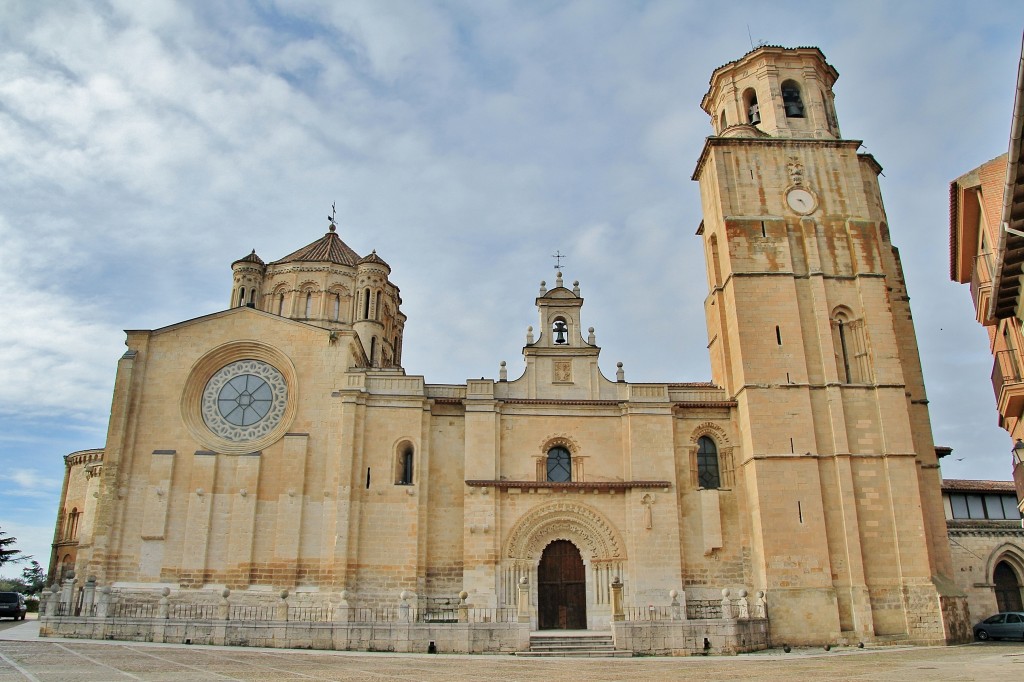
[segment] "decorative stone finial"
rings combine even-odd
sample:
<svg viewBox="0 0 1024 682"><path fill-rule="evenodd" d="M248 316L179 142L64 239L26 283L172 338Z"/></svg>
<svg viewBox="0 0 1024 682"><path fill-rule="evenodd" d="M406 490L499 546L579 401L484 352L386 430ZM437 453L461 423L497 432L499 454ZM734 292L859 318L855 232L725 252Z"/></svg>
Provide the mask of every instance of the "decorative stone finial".
<svg viewBox="0 0 1024 682"><path fill-rule="evenodd" d="M534 335L532 326L528 326L526 340L527 345L532 345L534 342Z"/></svg>
<svg viewBox="0 0 1024 682"><path fill-rule="evenodd" d="M594 327L588 327L588 337L587 342L591 345L596 345L596 340L595 331Z"/></svg>
<svg viewBox="0 0 1024 682"><path fill-rule="evenodd" d="M168 597L170 593L170 589L167 587L163 587L161 590L161 596L164 597Z"/></svg>
<svg viewBox="0 0 1024 682"><path fill-rule="evenodd" d="M507 370L505 361L500 361L499 380L501 381L507 381Z"/></svg>
<svg viewBox="0 0 1024 682"><path fill-rule="evenodd" d="M540 283L539 292L539 296L544 296L547 292L546 283L543 279Z"/></svg>
<svg viewBox="0 0 1024 682"><path fill-rule="evenodd" d="M580 291L579 282L580 281L576 280L573 283L573 288L572 290L575 296L579 297L580 295Z"/></svg>
<svg viewBox="0 0 1024 682"><path fill-rule="evenodd" d="M563 276L561 270L557 271L556 280L556 287L563 287Z"/></svg>
<svg viewBox="0 0 1024 682"><path fill-rule="evenodd" d="M625 380L624 374L623 363L618 361L616 364L617 369L616 372L616 382L624 382Z"/></svg>

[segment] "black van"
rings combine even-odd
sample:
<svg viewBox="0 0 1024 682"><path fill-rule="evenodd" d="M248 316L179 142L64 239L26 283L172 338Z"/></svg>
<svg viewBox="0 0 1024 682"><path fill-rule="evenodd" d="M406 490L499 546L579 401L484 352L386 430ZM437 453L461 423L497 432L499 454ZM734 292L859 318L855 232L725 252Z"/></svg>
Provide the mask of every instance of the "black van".
<svg viewBox="0 0 1024 682"><path fill-rule="evenodd" d="M24 621L27 611L27 607L24 595L16 592L0 592L0 618L7 617L11 617L16 620L20 619Z"/></svg>

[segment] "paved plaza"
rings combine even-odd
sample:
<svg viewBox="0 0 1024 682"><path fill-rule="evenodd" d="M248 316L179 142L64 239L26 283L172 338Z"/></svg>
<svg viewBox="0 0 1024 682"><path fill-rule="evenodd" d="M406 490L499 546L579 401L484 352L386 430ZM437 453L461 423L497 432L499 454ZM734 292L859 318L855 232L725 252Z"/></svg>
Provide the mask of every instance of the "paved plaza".
<svg viewBox="0 0 1024 682"><path fill-rule="evenodd" d="M0 625L0 682L101 682L129 680L191 682L198 681L317 680L372 681L393 680L457 682L484 679L572 682L610 680L828 680L835 682L846 680L982 680L990 682L1024 679L1024 642L1002 642L950 647L810 650L797 649L788 655L779 650L729 657L536 660L504 656L473 656L305 651L45 639L39 639L37 621L5 622Z"/></svg>

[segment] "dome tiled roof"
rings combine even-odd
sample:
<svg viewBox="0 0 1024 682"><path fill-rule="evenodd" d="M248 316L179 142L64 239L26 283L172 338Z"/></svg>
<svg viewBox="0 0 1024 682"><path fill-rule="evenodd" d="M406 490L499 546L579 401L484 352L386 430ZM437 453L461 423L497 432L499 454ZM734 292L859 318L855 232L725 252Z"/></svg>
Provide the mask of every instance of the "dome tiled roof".
<svg viewBox="0 0 1024 682"><path fill-rule="evenodd" d="M232 265L239 263L244 263L248 262L255 263L261 266L265 265L264 261L257 255L254 249L251 252L251 253L233 262Z"/></svg>
<svg viewBox="0 0 1024 682"><path fill-rule="evenodd" d="M370 254L362 258L358 262L358 264L371 263L382 265L386 267L390 270L390 266L382 258L378 256L374 249Z"/></svg>
<svg viewBox="0 0 1024 682"><path fill-rule="evenodd" d="M360 260L360 256L339 238L332 225L330 231L316 241L295 251L274 262L274 264L302 261L328 262L351 266L355 266Z"/></svg>

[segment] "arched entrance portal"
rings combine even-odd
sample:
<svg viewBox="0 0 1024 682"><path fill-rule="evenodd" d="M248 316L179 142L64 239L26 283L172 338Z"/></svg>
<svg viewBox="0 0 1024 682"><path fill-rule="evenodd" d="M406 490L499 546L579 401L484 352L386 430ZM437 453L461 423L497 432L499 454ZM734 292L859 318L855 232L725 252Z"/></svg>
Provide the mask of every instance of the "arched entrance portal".
<svg viewBox="0 0 1024 682"><path fill-rule="evenodd" d="M1022 587L1019 577L1007 561L1000 561L994 570L993 579L998 612L1011 611L1024 611L1024 603L1022 603Z"/></svg>
<svg viewBox="0 0 1024 682"><path fill-rule="evenodd" d="M586 589L585 568L580 552L573 543L565 540L554 540L545 549L538 565L538 629L587 629L586 606Z"/></svg>

